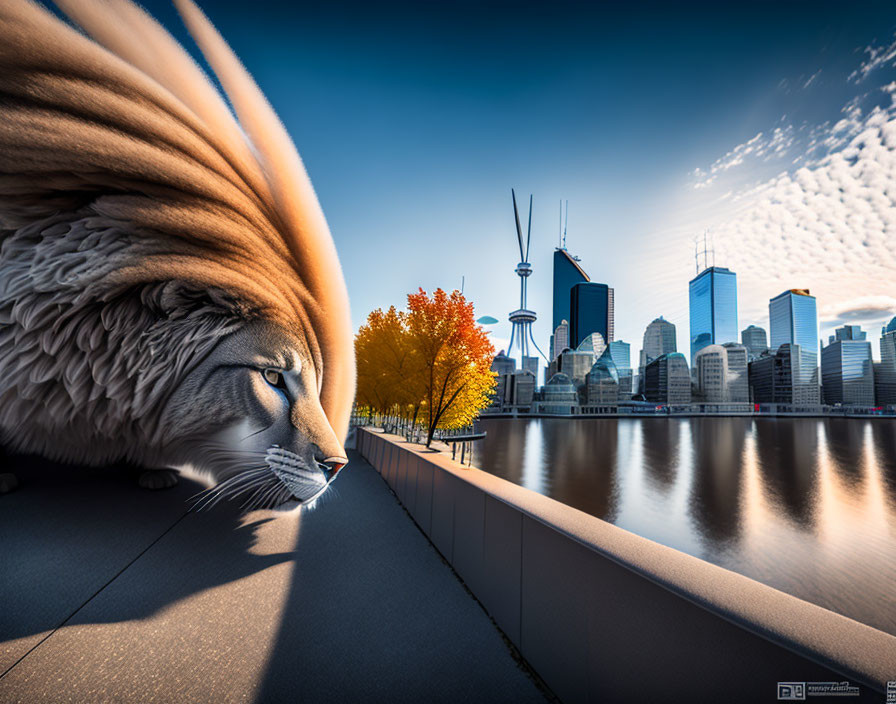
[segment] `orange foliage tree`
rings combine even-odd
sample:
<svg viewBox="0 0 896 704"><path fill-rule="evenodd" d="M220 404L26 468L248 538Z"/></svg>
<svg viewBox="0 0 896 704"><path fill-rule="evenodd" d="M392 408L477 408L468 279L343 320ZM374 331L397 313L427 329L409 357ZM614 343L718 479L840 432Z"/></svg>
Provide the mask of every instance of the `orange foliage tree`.
<svg viewBox="0 0 896 704"><path fill-rule="evenodd" d="M392 306L385 314L380 309L372 312L356 337L356 353L358 369L358 405L380 413L397 415L414 423L421 423L427 428L427 447L431 444L436 429L468 426L488 403L495 383L495 374L489 369L495 352L486 332L475 322L472 304L458 290L449 294L438 288L431 296L421 289L409 295L407 311L398 313Z"/></svg>

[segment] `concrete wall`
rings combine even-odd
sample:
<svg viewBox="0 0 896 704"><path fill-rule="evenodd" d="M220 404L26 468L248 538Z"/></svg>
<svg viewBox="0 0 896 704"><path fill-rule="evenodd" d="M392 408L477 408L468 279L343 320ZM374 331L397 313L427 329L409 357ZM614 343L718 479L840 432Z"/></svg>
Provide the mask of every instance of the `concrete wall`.
<svg viewBox="0 0 896 704"><path fill-rule="evenodd" d="M718 567L640 537L553 500L476 469L462 467L447 456L368 429L358 430L358 448L389 484L423 532L450 563L500 627L559 698L564 702L611 701L701 701L750 702L777 701L777 682L851 681L862 694L847 701L883 701L886 680L896 680L896 641L894 637Z"/></svg>

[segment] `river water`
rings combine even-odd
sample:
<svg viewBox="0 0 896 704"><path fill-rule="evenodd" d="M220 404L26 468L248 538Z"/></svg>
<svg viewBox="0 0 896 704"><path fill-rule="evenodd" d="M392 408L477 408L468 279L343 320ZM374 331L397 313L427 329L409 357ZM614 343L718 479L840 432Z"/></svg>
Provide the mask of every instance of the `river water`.
<svg viewBox="0 0 896 704"><path fill-rule="evenodd" d="M652 540L729 569L892 634L896 635L896 419L651 418L627 419L484 419L477 424L488 436L477 443L475 466Z"/></svg>

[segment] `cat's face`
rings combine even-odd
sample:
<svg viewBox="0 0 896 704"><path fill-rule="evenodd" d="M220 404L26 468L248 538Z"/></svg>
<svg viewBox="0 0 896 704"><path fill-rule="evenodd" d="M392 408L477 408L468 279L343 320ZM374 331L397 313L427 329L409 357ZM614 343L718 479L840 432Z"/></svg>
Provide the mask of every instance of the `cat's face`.
<svg viewBox="0 0 896 704"><path fill-rule="evenodd" d="M320 495L348 459L320 404L321 381L301 336L269 323L255 322L224 338L207 357L192 370L173 393L165 409L163 421L166 436L177 450L178 461L210 476L217 485L214 495L227 498L240 497L250 507L276 506L292 502L307 503Z"/></svg>

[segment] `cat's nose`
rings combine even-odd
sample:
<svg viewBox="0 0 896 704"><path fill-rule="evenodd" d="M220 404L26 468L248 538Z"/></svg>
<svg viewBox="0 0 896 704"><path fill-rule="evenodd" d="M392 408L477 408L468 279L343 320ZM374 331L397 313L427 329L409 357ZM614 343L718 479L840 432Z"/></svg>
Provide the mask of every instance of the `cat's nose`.
<svg viewBox="0 0 896 704"><path fill-rule="evenodd" d="M338 472L348 463L348 459L344 457L329 457L319 462L326 475L328 480L334 479Z"/></svg>

